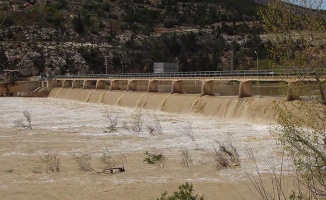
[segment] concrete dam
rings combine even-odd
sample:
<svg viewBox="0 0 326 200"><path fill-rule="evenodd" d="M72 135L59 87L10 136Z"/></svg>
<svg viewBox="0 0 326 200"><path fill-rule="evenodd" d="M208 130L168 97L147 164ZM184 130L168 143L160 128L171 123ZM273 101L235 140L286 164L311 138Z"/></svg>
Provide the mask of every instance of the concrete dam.
<svg viewBox="0 0 326 200"><path fill-rule="evenodd" d="M235 120L241 120L259 123L275 123L274 105L282 103L289 104L286 100L291 101L301 97L293 93L292 88L302 81L298 76L292 75L278 74L268 71L233 71L231 72L202 72L162 74L128 74L106 75L92 75L60 76L40 81L38 87L33 90L32 96L41 96L46 93L48 97L92 103L98 103L107 105L146 109L179 114L197 114ZM273 89L274 95L271 92L271 87L265 87L271 83L277 83L285 85L286 89L285 93L278 93L279 87ZM315 82L314 76L307 76L304 81ZM323 82L325 77L326 71L322 70L321 76ZM223 91L223 85L228 85L228 89ZM11 90L7 86L7 91ZM258 82L263 84L255 84Z"/></svg>
<svg viewBox="0 0 326 200"><path fill-rule="evenodd" d="M190 73L150 74L128 74L106 75L95 75L59 76L51 81L43 82L43 87L53 87L49 94L50 97L94 103L100 103L108 105L132 108L140 108L172 113L185 114L197 114L227 119L248 121L258 123L275 123L275 118L274 105L282 103L288 104L285 100L294 100L297 98L292 92L292 86L296 84L299 80L297 76L279 75L275 76L274 72L266 71L234 71L230 72L202 72ZM286 93L271 94L271 88L265 88L265 86L272 83L277 83L286 85L287 89ZM229 91L223 91L222 85L227 85ZM280 91L280 86L274 90L274 92ZM256 84L257 81L264 84ZM233 94L228 93L233 90Z"/></svg>
<svg viewBox="0 0 326 200"><path fill-rule="evenodd" d="M54 87L50 92L48 97L92 103L99 103L107 105L146 109L165 112L181 114L198 114L206 116L211 116L235 120L240 120L261 123L275 123L275 116L273 107L276 102L280 101L284 102L284 98L270 97L259 98L259 97L240 98L228 96L202 96L199 94L192 94L164 93L137 91L128 91L97 89L67 88L58 87Z"/></svg>

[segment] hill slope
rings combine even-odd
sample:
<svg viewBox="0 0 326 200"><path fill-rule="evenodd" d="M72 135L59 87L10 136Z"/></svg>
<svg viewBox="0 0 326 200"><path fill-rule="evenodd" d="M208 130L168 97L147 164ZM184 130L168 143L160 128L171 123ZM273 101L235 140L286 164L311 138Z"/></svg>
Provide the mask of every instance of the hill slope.
<svg viewBox="0 0 326 200"><path fill-rule="evenodd" d="M232 0L228 1L216 0L196 1L156 0L134 0L120 1L116 0L70 1L63 0L53 1L30 1L10 1L0 2L0 20L1 24L0 37L0 69L21 69L28 75L35 75L41 73L51 74L80 73L105 73L105 59L107 59L109 73L128 72L152 72L153 62L178 62L182 71L207 70L246 69L254 66L255 55L254 51L259 52L262 59L267 55L263 44L258 35L260 31L256 23L256 11L260 5L248 0Z"/></svg>

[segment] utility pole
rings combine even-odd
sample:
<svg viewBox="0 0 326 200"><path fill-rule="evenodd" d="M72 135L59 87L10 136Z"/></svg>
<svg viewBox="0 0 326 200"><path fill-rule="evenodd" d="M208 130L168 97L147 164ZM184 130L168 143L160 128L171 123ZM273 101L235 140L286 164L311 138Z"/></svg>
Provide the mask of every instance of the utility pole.
<svg viewBox="0 0 326 200"><path fill-rule="evenodd" d="M259 68L258 61L258 52L256 51L253 52L256 54L256 60L257 74L258 77L258 73L259 69L258 66Z"/></svg>

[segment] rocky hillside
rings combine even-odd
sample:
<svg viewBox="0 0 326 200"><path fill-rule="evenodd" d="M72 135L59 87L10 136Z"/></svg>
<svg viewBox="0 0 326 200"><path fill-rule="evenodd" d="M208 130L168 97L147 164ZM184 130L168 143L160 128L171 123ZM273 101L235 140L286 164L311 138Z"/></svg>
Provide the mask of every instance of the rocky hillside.
<svg viewBox="0 0 326 200"><path fill-rule="evenodd" d="M83 0L76 1L58 0L13 0L0 1L0 70L9 69L18 69L26 75L53 74L63 74L106 73L106 62L109 73L132 72L152 72L153 62L178 62L182 71L245 69L253 68L256 57L254 51L259 52L260 59L264 59L266 55L264 45L259 37L260 31L258 19L256 15L259 4L249 0L208 0L204 1L188 0Z"/></svg>

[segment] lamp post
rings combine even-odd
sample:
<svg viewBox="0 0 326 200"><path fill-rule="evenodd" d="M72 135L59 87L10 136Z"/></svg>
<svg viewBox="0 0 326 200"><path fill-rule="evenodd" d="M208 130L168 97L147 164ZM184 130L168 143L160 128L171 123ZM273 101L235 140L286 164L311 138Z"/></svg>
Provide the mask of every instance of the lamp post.
<svg viewBox="0 0 326 200"><path fill-rule="evenodd" d="M108 61L107 60L108 56L105 56L105 60L106 72L106 77L108 74Z"/></svg>
<svg viewBox="0 0 326 200"><path fill-rule="evenodd" d="M256 55L256 60L257 74L258 77L258 69L259 71L258 65L259 67L258 62L258 55L257 51L254 51L254 52Z"/></svg>
<svg viewBox="0 0 326 200"><path fill-rule="evenodd" d="M232 47L231 56L231 71L233 71L234 67L234 47Z"/></svg>

